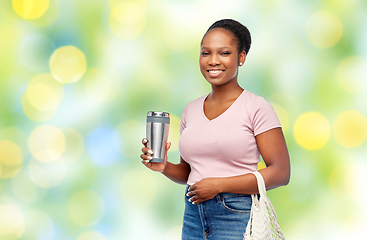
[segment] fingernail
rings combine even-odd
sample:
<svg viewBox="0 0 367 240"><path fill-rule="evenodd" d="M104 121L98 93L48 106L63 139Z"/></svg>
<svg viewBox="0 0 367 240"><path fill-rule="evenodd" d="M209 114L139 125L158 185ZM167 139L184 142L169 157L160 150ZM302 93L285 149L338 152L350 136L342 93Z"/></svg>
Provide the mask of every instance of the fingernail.
<svg viewBox="0 0 367 240"><path fill-rule="evenodd" d="M153 151L149 149L148 152L149 154L153 154Z"/></svg>
<svg viewBox="0 0 367 240"><path fill-rule="evenodd" d="M188 199L189 202L193 202L192 201L191 197L190 199Z"/></svg>
<svg viewBox="0 0 367 240"><path fill-rule="evenodd" d="M143 142L146 143L147 141L146 137L145 139L144 137Z"/></svg>
<svg viewBox="0 0 367 240"><path fill-rule="evenodd" d="M186 196L189 197L189 193L187 193Z"/></svg>
<svg viewBox="0 0 367 240"><path fill-rule="evenodd" d="M194 202L190 202L194 205L196 204Z"/></svg>
<svg viewBox="0 0 367 240"><path fill-rule="evenodd" d="M150 160L154 157L149 156L146 157Z"/></svg>
<svg viewBox="0 0 367 240"><path fill-rule="evenodd" d="M150 162L150 160L143 160L144 163L146 163Z"/></svg>

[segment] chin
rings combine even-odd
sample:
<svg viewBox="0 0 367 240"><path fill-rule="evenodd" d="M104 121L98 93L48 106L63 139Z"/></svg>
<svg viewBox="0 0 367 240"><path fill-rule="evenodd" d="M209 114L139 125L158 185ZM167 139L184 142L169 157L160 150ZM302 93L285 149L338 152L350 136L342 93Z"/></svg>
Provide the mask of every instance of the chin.
<svg viewBox="0 0 367 240"><path fill-rule="evenodd" d="M222 86L227 84L228 82L229 81L226 82L220 81L206 80L213 86Z"/></svg>

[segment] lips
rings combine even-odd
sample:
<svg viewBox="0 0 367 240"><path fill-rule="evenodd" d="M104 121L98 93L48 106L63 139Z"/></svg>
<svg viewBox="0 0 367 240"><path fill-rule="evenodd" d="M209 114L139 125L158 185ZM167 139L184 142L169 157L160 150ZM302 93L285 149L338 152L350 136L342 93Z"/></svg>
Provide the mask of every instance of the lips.
<svg viewBox="0 0 367 240"><path fill-rule="evenodd" d="M217 77L223 73L224 71L225 70L217 69L211 69L206 71L210 74L208 75L212 77Z"/></svg>

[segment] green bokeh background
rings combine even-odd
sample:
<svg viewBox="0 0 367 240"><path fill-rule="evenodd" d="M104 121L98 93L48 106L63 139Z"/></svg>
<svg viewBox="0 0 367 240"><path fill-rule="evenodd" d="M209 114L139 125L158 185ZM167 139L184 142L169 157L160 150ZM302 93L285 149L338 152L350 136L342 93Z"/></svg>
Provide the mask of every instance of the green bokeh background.
<svg viewBox="0 0 367 240"><path fill-rule="evenodd" d="M17 164L0 161L0 239L58 239L62 240L147 239L167 240L180 239L183 210L183 197L185 186L174 184L160 174L149 171L140 162L141 139L145 136L146 113L151 110L166 111L172 114L171 134L172 148L168 153L169 161L179 162L179 152L177 148L179 119L186 103L210 92L210 86L201 76L198 63L201 38L209 26L218 19L233 18L247 26L252 34L253 43L244 65L240 70L239 81L242 87L268 100L274 107L282 123L291 158L292 172L290 185L267 192L278 214L280 224L288 239L362 239L367 237L364 228L367 224L366 189L366 136L367 52L367 2L360 0L337 0L307 1L295 0L225 1L111 0L79 1L65 0L52 0L46 12L37 19L24 19L15 12L12 1L0 0L0 141L10 141L20 149L22 162ZM76 83L62 83L63 96L55 112L45 120L32 119L25 112L22 99L31 80L37 75L51 72L49 65L50 57L57 48L72 45L84 53L87 63L87 71ZM30 147L34 130L46 126L60 129L65 135L66 150L59 159L50 162L38 161ZM309 149L296 141L294 126L299 117L308 112L319 112L328 124L325 131L331 131L325 143L314 149ZM349 147L335 137L342 129L334 124L340 113L354 110L362 120L358 122L349 121L345 126L360 129L354 135L363 137L359 144ZM358 59L349 66L351 78L341 80L342 62L352 57ZM120 14L120 22L113 18L114 11ZM42 138L36 144L47 143L47 138ZM314 125L301 125L306 129ZM333 35L339 29L340 36Z"/></svg>

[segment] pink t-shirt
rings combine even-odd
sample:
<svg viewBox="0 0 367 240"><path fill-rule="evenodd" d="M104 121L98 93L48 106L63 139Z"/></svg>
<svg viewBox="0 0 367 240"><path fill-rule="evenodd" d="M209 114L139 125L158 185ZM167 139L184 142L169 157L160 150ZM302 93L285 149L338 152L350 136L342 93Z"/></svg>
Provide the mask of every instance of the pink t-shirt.
<svg viewBox="0 0 367 240"><path fill-rule="evenodd" d="M228 109L215 119L210 120L205 116L203 106L207 95L190 102L184 109L182 114L181 123L179 147L182 158L190 165L191 169L187 184L192 185L204 178L236 176L256 171L260 158L260 154L256 142L255 136L268 130L281 126L276 114L271 106L265 99L254 94L248 91L244 90Z"/></svg>

